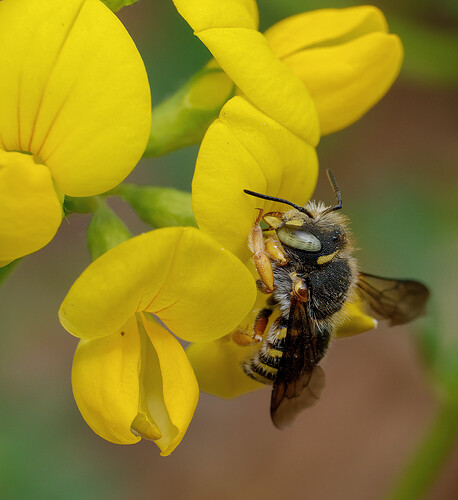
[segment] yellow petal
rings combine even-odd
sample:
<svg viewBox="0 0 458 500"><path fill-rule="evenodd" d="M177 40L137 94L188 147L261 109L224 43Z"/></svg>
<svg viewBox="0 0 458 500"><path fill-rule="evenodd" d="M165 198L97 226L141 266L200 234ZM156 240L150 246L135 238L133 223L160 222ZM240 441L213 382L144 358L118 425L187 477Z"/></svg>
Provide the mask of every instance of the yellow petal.
<svg viewBox="0 0 458 500"><path fill-rule="evenodd" d="M118 330L134 312L146 310L159 316L173 332L186 340L211 340L222 336L232 330L249 311L256 297L256 288L251 274L237 258L208 236L196 229L174 227L161 229L140 235L121 244L104 254L91 264L76 281L63 301L59 313L61 323L73 335L84 338L93 338L106 336Z"/></svg>
<svg viewBox="0 0 458 500"><path fill-rule="evenodd" d="M137 443L141 438L132 433L131 425L138 412L139 396L139 382L138 371L140 360L140 340L134 315L120 330L102 339L86 340L81 340L77 348L73 362L72 377L73 393L80 412L92 430L105 439L114 443L123 444Z"/></svg>
<svg viewBox="0 0 458 500"><path fill-rule="evenodd" d="M401 66L403 54L402 44L396 35L387 35L383 33L373 33L337 46L316 48L312 50L304 50L285 58L284 61L304 82L314 99L319 116L322 133L327 134L341 129L355 122L385 94L397 76Z"/></svg>
<svg viewBox="0 0 458 500"><path fill-rule="evenodd" d="M359 6L341 9L324 9L307 12L289 17L275 24L266 31L265 35L275 55L279 58L283 58L305 48L315 48L319 46L334 46L375 31L387 32L388 28L385 17L381 11L373 6Z"/></svg>
<svg viewBox="0 0 458 500"><path fill-rule="evenodd" d="M225 398L232 398L251 391L264 387L264 385L248 377L242 370L241 363L248 358L253 350L252 346L240 346L233 342L230 336L218 340L210 342L192 344L187 348L186 352L196 375L200 389L204 392Z"/></svg>
<svg viewBox="0 0 458 500"><path fill-rule="evenodd" d="M225 103L230 95L233 94L234 84L222 70L207 71L202 77L195 80L192 84L186 97L186 105L192 108L205 110L220 107Z"/></svg>
<svg viewBox="0 0 458 500"><path fill-rule="evenodd" d="M150 93L144 65L132 40L116 16L99 0L39 0L3 0L0 5L0 147L9 150L29 151L39 156L50 169L60 190L71 196L88 196L108 190L123 180L134 167L144 151L149 132L150 116Z"/></svg>
<svg viewBox="0 0 458 500"><path fill-rule="evenodd" d="M0 149L0 266L5 265L15 259L36 251L46 245L54 236L61 222L62 216L62 206L54 186L51 174L48 168L31 155L14 152L6 152Z"/></svg>
<svg viewBox="0 0 458 500"><path fill-rule="evenodd" d="M313 146L317 145L320 135L318 119L314 103L305 86L295 74L274 55L263 35L253 29L235 28L215 28L204 31L200 31L197 35L212 53L217 61L228 75L247 97L252 102L269 116Z"/></svg>
<svg viewBox="0 0 458 500"><path fill-rule="evenodd" d="M345 318L342 324L341 323L333 334L334 337L339 338L351 336L366 332L367 331L377 327L377 320L365 314L361 308L363 304L359 302L351 303L347 302L344 306L343 311Z"/></svg>
<svg viewBox="0 0 458 500"><path fill-rule="evenodd" d="M264 385L247 376L242 369L242 363L251 357L260 347L259 343L250 344L254 333L254 324L259 312L266 307L268 296L262 293L258 293L257 299L250 312L239 324L234 332L216 341L192 344L187 348L186 352L194 370L201 390L214 395L225 398L232 398L251 391L264 387ZM233 341L233 335L239 337L238 333L247 337L247 345L239 345ZM246 264L252 273L257 273L251 260ZM266 327L267 331L271 327L275 314Z"/></svg>
<svg viewBox="0 0 458 500"><path fill-rule="evenodd" d="M248 189L264 194L285 198L299 204L307 202L315 187L318 171L316 152L312 147L275 121L254 107L241 97L236 97L227 102L220 114L220 118L210 126L205 136L200 149L193 181L193 211L200 228L218 240L224 246L244 260L248 259L247 237L257 215L256 206L268 210L285 210L285 204L274 204L246 195L242 189Z"/></svg>
<svg viewBox="0 0 458 500"><path fill-rule="evenodd" d="M177 340L151 317L143 314L142 321L150 342L149 357L145 359L146 367L144 380L145 400L148 411L161 433L161 437L154 440L161 450L161 456L167 456L175 449L182 440L192 418L198 401L199 391L195 375L183 349Z"/></svg>
<svg viewBox="0 0 458 500"><path fill-rule="evenodd" d="M195 32L216 27L240 27L258 29L258 13L256 0L173 0L176 8L180 14L189 24Z"/></svg>

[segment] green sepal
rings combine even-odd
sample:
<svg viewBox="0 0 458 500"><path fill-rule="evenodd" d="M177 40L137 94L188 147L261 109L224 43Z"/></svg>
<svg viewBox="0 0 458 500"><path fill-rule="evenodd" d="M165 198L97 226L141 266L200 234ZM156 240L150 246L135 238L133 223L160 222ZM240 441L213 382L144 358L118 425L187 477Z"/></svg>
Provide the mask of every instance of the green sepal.
<svg viewBox="0 0 458 500"><path fill-rule="evenodd" d="M205 67L195 75L174 94L153 108L152 113L151 134L144 155L146 157L160 156L180 148L200 143L209 125L217 118L222 107L234 94L235 87L232 82L219 67Z"/></svg>
<svg viewBox="0 0 458 500"><path fill-rule="evenodd" d="M137 2L137 0L102 0L103 3L114 12L116 12L122 8L122 7L132 5L132 4Z"/></svg>
<svg viewBox="0 0 458 500"><path fill-rule="evenodd" d="M92 260L94 260L107 251L130 238L131 234L129 230L122 220L110 209L104 200L99 200L98 207L94 212L88 227L87 234L87 243L91 256Z"/></svg>
<svg viewBox="0 0 458 500"><path fill-rule="evenodd" d="M171 188L147 186L142 187L131 184L121 184L116 190L117 194L123 198L133 209L143 221L155 228L174 226L197 226L192 210L191 193L186 192Z"/></svg>
<svg viewBox="0 0 458 500"><path fill-rule="evenodd" d="M65 196L63 206L64 214L79 213L84 214L93 212L97 209L99 202L96 197L75 197Z"/></svg>

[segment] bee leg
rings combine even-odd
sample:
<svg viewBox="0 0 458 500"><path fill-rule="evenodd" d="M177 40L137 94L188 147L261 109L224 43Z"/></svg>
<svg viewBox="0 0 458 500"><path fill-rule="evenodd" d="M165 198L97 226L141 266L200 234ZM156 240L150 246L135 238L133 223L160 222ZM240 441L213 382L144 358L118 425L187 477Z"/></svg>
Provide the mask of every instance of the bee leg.
<svg viewBox="0 0 458 500"><path fill-rule="evenodd" d="M232 335L232 338L234 342L241 346L252 345L256 343L261 341L266 328L268 323L269 318L272 313L272 309L265 308L260 311L256 317L253 327L253 332L251 335L247 332L243 330L235 330Z"/></svg>
<svg viewBox="0 0 458 500"><path fill-rule="evenodd" d="M262 281L266 288L266 293L272 293L274 286L274 282L272 265L268 254L265 249L263 234L262 230L260 226L260 221L264 210L259 209L259 214L249 234L249 247L252 252L255 265L258 273Z"/></svg>

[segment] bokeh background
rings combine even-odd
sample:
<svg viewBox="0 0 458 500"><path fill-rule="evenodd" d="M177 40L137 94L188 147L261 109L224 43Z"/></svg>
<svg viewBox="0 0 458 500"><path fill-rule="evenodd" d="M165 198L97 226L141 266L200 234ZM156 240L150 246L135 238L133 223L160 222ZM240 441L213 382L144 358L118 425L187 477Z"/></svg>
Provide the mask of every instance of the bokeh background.
<svg viewBox="0 0 458 500"><path fill-rule="evenodd" d="M359 122L344 131L323 138L318 150L322 169L316 197L330 203L334 199L323 170L332 166L341 188L345 211L350 217L358 242L362 270L389 277L414 277L427 283L434 292L430 316L407 327L381 328L360 336L334 342L324 363L328 383L320 404L300 416L293 427L280 433L271 425L268 412L270 390L265 389L230 402L202 394L194 419L181 445L169 458L161 458L155 444L144 441L131 447L109 444L94 434L80 416L72 398L70 376L72 358L77 342L57 322L57 308L72 282L90 261L84 240L89 217L73 216L63 223L56 238L46 248L24 259L0 289L0 500L83 499L259 499L367 500L385 498L437 413L438 403L435 383L417 340L427 338L432 342L456 335L458 321L456 288L457 214L457 50L456 27L458 8L453 0L389 0L374 3L386 13L392 31L401 35L407 49L403 73L387 96ZM168 95L209 60L209 54L175 10L171 0L142 0L119 14L140 49L148 71L154 104ZM128 180L189 190L198 147L190 147L160 158L143 161ZM263 30L285 16L313 8L349 6L349 1L258 0ZM427 498L434 500L458 499L458 447L453 448ZM146 229L127 206L117 202L112 205L136 233Z"/></svg>

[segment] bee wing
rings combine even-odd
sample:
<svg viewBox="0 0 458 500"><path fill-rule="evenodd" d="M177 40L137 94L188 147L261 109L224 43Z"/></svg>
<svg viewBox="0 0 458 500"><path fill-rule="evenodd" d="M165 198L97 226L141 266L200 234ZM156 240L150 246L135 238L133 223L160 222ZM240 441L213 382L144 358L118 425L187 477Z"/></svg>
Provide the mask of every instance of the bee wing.
<svg viewBox="0 0 458 500"><path fill-rule="evenodd" d="M317 355L314 347L316 338L315 328L311 320L306 307L302 302L292 299L285 343L285 348L273 386L271 400L271 417L275 426L281 429L291 424L299 412L317 402L325 385L325 374L321 367L316 366Z"/></svg>
<svg viewBox="0 0 458 500"><path fill-rule="evenodd" d="M426 303L429 296L429 291L426 286L419 282L411 280L405 280L387 279L364 273L360 273L357 285L359 293L367 306L368 313L382 319L389 319L392 326L409 322L424 314L426 307Z"/></svg>

